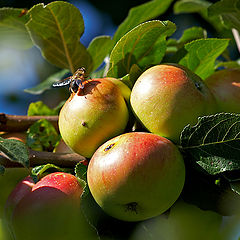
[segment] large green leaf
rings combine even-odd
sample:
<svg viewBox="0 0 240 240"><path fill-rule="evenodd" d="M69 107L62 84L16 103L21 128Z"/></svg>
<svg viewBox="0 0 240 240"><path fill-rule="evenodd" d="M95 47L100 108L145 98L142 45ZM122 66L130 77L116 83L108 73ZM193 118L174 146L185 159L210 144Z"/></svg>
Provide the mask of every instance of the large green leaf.
<svg viewBox="0 0 240 240"><path fill-rule="evenodd" d="M240 0L221 0L212 5L208 8L208 15L211 16L221 16L221 20L222 20L224 25L229 29L235 28L236 29L240 32Z"/></svg>
<svg viewBox="0 0 240 240"><path fill-rule="evenodd" d="M215 174L222 173L226 171L239 170L240 168L240 114L222 113L217 114L209 116L201 117L198 122L194 127L189 125L185 127L181 135L181 147L184 152L190 154L197 163L199 165L206 171L210 174Z"/></svg>
<svg viewBox="0 0 240 240"><path fill-rule="evenodd" d="M84 31L84 24L82 16L78 9L69 3L61 1L55 1L46 5L38 4L29 10L30 20L26 25L34 42L41 50L44 57L50 62L61 68L69 69L73 73L78 68L83 66L90 71L91 62L91 58L85 47L79 41Z"/></svg>
<svg viewBox="0 0 240 240"><path fill-rule="evenodd" d="M142 69L146 69L148 66L160 63L165 53L166 49L166 37L171 35L176 29L175 24L169 21L163 21L153 20L139 25L123 36L117 43L113 49L110 56L110 68L107 75L113 77L119 78L124 76L130 72L132 65L136 64Z"/></svg>
<svg viewBox="0 0 240 240"><path fill-rule="evenodd" d="M69 70L65 69L58 71L50 76L42 82L35 86L31 88L24 89L25 92L36 95L41 94L47 90L51 89L54 82L61 80L68 72L69 74Z"/></svg>
<svg viewBox="0 0 240 240"><path fill-rule="evenodd" d="M194 72L198 75L203 79L207 78L210 75L214 72L216 59L218 58L227 47L229 42L229 39L217 39L211 38L213 39L202 39L196 40L185 45L185 48L188 52L178 63L185 66Z"/></svg>
<svg viewBox="0 0 240 240"><path fill-rule="evenodd" d="M25 26L25 23L29 20L29 16L24 9L5 8L1 8L0 11L0 44L4 46L8 46L25 49L32 47L33 45L32 41L27 30Z"/></svg>
<svg viewBox="0 0 240 240"><path fill-rule="evenodd" d="M90 43L88 47L88 51L92 58L93 62L92 65L93 63L92 71L96 70L101 64L104 60L104 59L110 52L113 46L113 41L110 36L101 36L94 38Z"/></svg>
<svg viewBox="0 0 240 240"><path fill-rule="evenodd" d="M29 167L29 154L28 150L26 146L23 142L13 139L5 139L1 137L0 138L0 151L1 151L12 161L17 162L21 164L26 167Z"/></svg>
<svg viewBox="0 0 240 240"><path fill-rule="evenodd" d="M130 9L129 13L127 17L118 28L113 38L116 43L122 36L135 27L139 24L144 22L148 20L154 19L155 17L159 16L165 12L173 1L174 0L154 0L143 4Z"/></svg>

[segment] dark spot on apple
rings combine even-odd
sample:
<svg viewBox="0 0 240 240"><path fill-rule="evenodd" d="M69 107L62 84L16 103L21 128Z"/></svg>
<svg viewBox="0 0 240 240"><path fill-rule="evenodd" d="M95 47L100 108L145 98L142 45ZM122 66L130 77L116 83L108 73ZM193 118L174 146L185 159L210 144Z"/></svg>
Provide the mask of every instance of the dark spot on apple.
<svg viewBox="0 0 240 240"><path fill-rule="evenodd" d="M124 206L126 206L126 211L135 212L137 214L138 214L137 210L137 206L138 206L137 202L132 202L128 203Z"/></svg>
<svg viewBox="0 0 240 240"><path fill-rule="evenodd" d="M202 90L202 88L201 83L197 82L194 83L196 88L200 91Z"/></svg>
<svg viewBox="0 0 240 240"><path fill-rule="evenodd" d="M100 85L100 81L94 80L90 80L83 83L83 88L80 88L79 86L77 94L79 96L85 96L85 99L87 94L92 94L92 91L96 88L99 83Z"/></svg>
<svg viewBox="0 0 240 240"><path fill-rule="evenodd" d="M103 150L106 152L110 150L115 144L116 143L113 143L109 145Z"/></svg>
<svg viewBox="0 0 240 240"><path fill-rule="evenodd" d="M82 126L85 126L83 127L87 126L87 123L85 121L83 121L81 122Z"/></svg>

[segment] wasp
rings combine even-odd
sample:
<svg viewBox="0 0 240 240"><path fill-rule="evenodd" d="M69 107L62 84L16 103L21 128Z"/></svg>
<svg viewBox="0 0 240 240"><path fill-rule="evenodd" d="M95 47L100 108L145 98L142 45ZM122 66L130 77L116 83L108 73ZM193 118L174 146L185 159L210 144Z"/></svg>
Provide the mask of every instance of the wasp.
<svg viewBox="0 0 240 240"><path fill-rule="evenodd" d="M82 68L77 69L75 73L71 76L62 80L56 81L58 82L53 83L53 87L61 87L69 85L69 90L71 93L74 92L76 93L78 89L79 85L82 90L84 87L82 83L87 79L86 73L86 69L84 67L80 67Z"/></svg>

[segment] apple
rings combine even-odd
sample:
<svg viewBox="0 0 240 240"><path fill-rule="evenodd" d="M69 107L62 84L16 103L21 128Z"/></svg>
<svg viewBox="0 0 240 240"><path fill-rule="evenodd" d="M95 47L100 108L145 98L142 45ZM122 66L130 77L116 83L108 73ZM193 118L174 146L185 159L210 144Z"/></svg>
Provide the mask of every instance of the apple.
<svg viewBox="0 0 240 240"><path fill-rule="evenodd" d="M134 113L141 123L151 132L168 138L176 143L179 143L180 133L186 125L196 123L199 116L208 115L216 112L216 105L214 97L210 91L199 77L188 69L182 66L175 64L160 64L152 67L143 72L137 80L134 85L131 93L130 102Z"/></svg>
<svg viewBox="0 0 240 240"><path fill-rule="evenodd" d="M143 240L148 239L149 233L150 231L151 235L151 239L190 240L212 240L235 239L233 238L226 238L226 236L223 237L223 228L225 228L226 220L223 225L223 220L222 216L215 212L207 210L203 210L194 205L187 203L183 201L177 201L171 209L167 216L163 215L157 217L143 222L138 225L131 236L131 240Z"/></svg>
<svg viewBox="0 0 240 240"><path fill-rule="evenodd" d="M33 211L31 209L44 207L45 205L54 204L66 199L71 199L79 201L82 193L83 192L83 188L80 184L77 178L73 175L68 173L60 172L53 172L55 173L48 174L35 184L33 186L30 192L21 199L16 206L15 213L13 214L23 214L27 211Z"/></svg>
<svg viewBox="0 0 240 240"><path fill-rule="evenodd" d="M98 147L107 140L124 132L125 129L128 122L129 115L127 105L119 87L107 78L97 79L93 79L83 82L83 88L79 88L77 92L72 94L61 109L59 116L59 127L61 135L65 143L75 152L88 158L90 158Z"/></svg>
<svg viewBox="0 0 240 240"><path fill-rule="evenodd" d="M33 187L35 184L33 179L29 176L28 176L18 183L14 189L10 194L7 199L5 206L5 214L8 220L10 220L13 212L18 203L22 200L25 196L26 195L31 192Z"/></svg>
<svg viewBox="0 0 240 240"><path fill-rule="evenodd" d="M179 196L183 188L185 179L185 167L183 158L177 147L169 140L163 137L154 134L141 132L130 132L118 136L108 141L98 148L92 157L88 165L87 176L88 186L93 197L100 207L108 214L118 219L126 221L138 221L150 218L161 214L171 207Z"/></svg>
<svg viewBox="0 0 240 240"><path fill-rule="evenodd" d="M221 112L229 112L240 113L240 103L239 105L240 99L240 70L234 69L223 69L225 70L221 70L217 71L210 76L205 80L205 82L208 87L212 92L216 99L218 107L218 111Z"/></svg>
<svg viewBox="0 0 240 240"><path fill-rule="evenodd" d="M81 196L83 192L83 188L76 177L72 174L61 172L55 172L47 175L42 178L33 186L31 191L24 196L17 204L14 210L12 220L12 228L16 239L23 240L29 240L33 238L37 240L48 239L54 239L73 240L77 238L82 239L97 239L96 232L88 223L82 213L80 208L81 204Z"/></svg>

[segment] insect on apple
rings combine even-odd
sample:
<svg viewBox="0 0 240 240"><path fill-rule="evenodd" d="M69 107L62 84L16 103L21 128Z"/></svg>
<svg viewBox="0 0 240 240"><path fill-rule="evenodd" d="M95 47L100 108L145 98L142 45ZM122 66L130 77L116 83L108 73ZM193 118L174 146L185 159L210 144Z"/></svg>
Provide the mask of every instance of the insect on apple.
<svg viewBox="0 0 240 240"><path fill-rule="evenodd" d="M74 92L76 93L78 89L79 85L82 85L79 87L83 89L85 87L81 84L87 79L86 73L86 69L84 67L80 67L82 68L77 69L75 73L71 76L62 80L56 81L58 82L53 83L53 87L61 87L65 86L70 85L69 90L71 93Z"/></svg>

